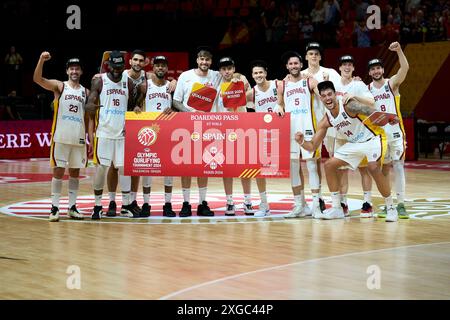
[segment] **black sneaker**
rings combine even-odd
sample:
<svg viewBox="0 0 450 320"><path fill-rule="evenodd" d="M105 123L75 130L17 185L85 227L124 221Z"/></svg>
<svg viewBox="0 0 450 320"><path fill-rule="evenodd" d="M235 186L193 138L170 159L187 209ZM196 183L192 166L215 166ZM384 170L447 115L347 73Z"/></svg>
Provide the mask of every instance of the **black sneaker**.
<svg viewBox="0 0 450 320"><path fill-rule="evenodd" d="M134 200L129 206L131 213L132 211L133 217L140 217L141 212L141 208L138 205L136 200Z"/></svg>
<svg viewBox="0 0 450 320"><path fill-rule="evenodd" d="M94 206L94 208L91 218L93 220L100 220L102 215L102 206Z"/></svg>
<svg viewBox="0 0 450 320"><path fill-rule="evenodd" d="M140 214L139 216L142 217L149 217L150 215L151 206L147 203L144 203L141 209Z"/></svg>
<svg viewBox="0 0 450 320"><path fill-rule="evenodd" d="M227 204L227 207L225 211L225 215L228 216L235 216L235 205L233 204Z"/></svg>
<svg viewBox="0 0 450 320"><path fill-rule="evenodd" d="M197 212L197 216L214 216L214 212L210 210L209 206L207 205L207 201L203 201L202 203L198 205Z"/></svg>
<svg viewBox="0 0 450 320"><path fill-rule="evenodd" d="M183 202L182 208L179 214L180 217L185 217L192 216L191 205L190 206L189 202Z"/></svg>
<svg viewBox="0 0 450 320"><path fill-rule="evenodd" d="M117 210L117 206L115 201L110 201L107 213L106 214L107 217L115 217L117 215L116 210Z"/></svg>
<svg viewBox="0 0 450 320"><path fill-rule="evenodd" d="M326 206L324 200L321 198L319 198L319 203L320 209L322 212L326 210Z"/></svg>
<svg viewBox="0 0 450 320"><path fill-rule="evenodd" d="M172 207L171 203L165 203L163 206L163 216L168 217L176 217L176 213L172 210ZM181 217L181 213L180 211L180 215ZM189 209L190 211L190 208Z"/></svg>

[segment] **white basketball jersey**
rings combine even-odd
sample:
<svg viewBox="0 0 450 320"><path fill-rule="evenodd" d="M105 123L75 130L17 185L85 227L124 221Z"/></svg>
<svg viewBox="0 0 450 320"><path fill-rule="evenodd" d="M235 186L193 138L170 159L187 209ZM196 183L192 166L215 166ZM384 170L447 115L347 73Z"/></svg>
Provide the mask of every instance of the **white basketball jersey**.
<svg viewBox="0 0 450 320"><path fill-rule="evenodd" d="M114 82L109 79L105 72L102 76L102 89L100 95L100 104L101 106L97 112L97 124L96 137L99 137L113 139L120 139L124 137L125 116L128 106L129 91L128 84L128 75L124 73L121 80L117 83Z"/></svg>
<svg viewBox="0 0 450 320"><path fill-rule="evenodd" d="M151 79L147 79L147 88L145 100L145 112L163 112L166 108L170 108L172 104L172 97L170 93L169 87L169 82L166 80L165 84L161 86L156 85Z"/></svg>
<svg viewBox="0 0 450 320"><path fill-rule="evenodd" d="M313 74L313 78L320 82L324 81L324 73L328 74L329 80L333 82L335 89L339 83L341 78L337 71L331 68L327 68L320 66L317 73ZM313 104L314 110L316 117L317 121L320 122L326 112L326 108L321 101L319 96L316 95ZM327 132L327 136L332 137L336 137L336 132L333 128L329 128ZM301 73L306 75L308 73L308 69L304 69Z"/></svg>
<svg viewBox="0 0 450 320"><path fill-rule="evenodd" d="M326 111L326 115L330 124L335 128L338 133L340 137L345 138L349 142L354 143L358 143L365 142L377 135L384 135L383 129L379 127L364 123L362 122L366 117L359 115L352 117L346 112L341 99L338 99L339 107L339 113L335 119L334 117L328 109Z"/></svg>
<svg viewBox="0 0 450 320"><path fill-rule="evenodd" d="M271 80L268 82L270 83L269 88L265 91L261 91L257 86L253 87L253 100L255 107L255 112L273 112L277 104L277 81Z"/></svg>
<svg viewBox="0 0 450 320"><path fill-rule="evenodd" d="M87 99L86 89L81 85L76 89L69 86L68 82L64 82L63 90L58 100L54 100L54 113L52 129L52 133L53 141L55 142L73 145L85 145L85 124L84 120L85 110L84 110Z"/></svg>
<svg viewBox="0 0 450 320"><path fill-rule="evenodd" d="M313 96L310 91L309 82L306 78L296 82L288 81L284 83L284 93L285 111L291 113L291 134L299 131L303 133L307 141L311 140L316 130L316 123L317 125L315 114L313 108Z"/></svg>
<svg viewBox="0 0 450 320"><path fill-rule="evenodd" d="M385 131L387 136L387 142L405 138L405 133L403 124L402 117L400 110L400 95L395 96L389 84L389 79L385 79L385 83L378 89L375 87L373 82L367 86L374 97L375 101L375 106L376 110L384 112L396 114L400 121L398 124L392 125L388 124L383 127Z"/></svg>

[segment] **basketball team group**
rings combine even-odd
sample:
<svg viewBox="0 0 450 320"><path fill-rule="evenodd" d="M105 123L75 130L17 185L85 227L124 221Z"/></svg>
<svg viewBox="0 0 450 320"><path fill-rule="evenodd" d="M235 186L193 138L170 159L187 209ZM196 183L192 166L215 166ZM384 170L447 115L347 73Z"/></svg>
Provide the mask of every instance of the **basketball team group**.
<svg viewBox="0 0 450 320"><path fill-rule="evenodd" d="M399 87L405 79L409 68L408 62L399 42L391 43L388 49L397 53L400 67L392 77L385 79L383 63L378 57L367 62L367 71L372 80L368 85L353 75L355 60L351 55L340 56L339 71L321 66L323 49L318 42L307 44L304 58L296 51L285 52L281 58L286 68L286 77L282 80L268 80L268 69L266 61L256 60L251 63L251 75L255 83L253 89L243 74L237 72L233 57L222 57L218 62L218 71L212 70L213 62L212 50L206 46L197 49L196 68L183 72L177 80L166 80L170 61L164 56L147 57L144 51L134 50L129 58L130 69L126 69L125 55L119 51L111 51L107 60L109 72L97 74L92 78L90 90L79 84L84 69L78 57L69 59L66 64L67 81L43 78L44 63L52 58L49 52L42 52L34 72L33 81L42 87L54 93L54 111L50 160L53 171L51 186L51 207L49 221L54 222L60 219L60 201L64 171L68 168L68 216L73 219L83 219L84 215L78 211L76 204L78 194L80 169L86 167L91 156L96 167L93 182L95 201L91 216L91 220L99 220L105 215L109 217L121 216L132 218L150 217L152 213L150 202L152 183L152 176L124 176L125 112L199 112L194 105L188 105L194 82L215 88L218 92L211 112L265 112L281 117L290 112L291 131L290 146L290 178L294 201L292 209L284 218L298 218L310 216L315 219L341 219L350 215L347 199L349 170L359 170L363 193L363 202L360 213L361 218L379 217L390 223L409 218L404 205L405 195L405 175L404 164L406 143L400 108ZM255 178L260 198L260 204L254 208L252 203L250 178L241 178L244 200L239 206L233 201L233 178L223 177L226 200L225 216L235 216L241 207L245 216L266 217L271 215L265 178ZM162 209L164 217L192 217L190 194L192 177L181 177L183 204L178 214L172 207L173 177L164 177L164 204ZM247 105L236 109L228 109L224 105L220 90L222 83L243 81L245 87ZM197 177L199 197L196 215L210 217L215 214L207 204L208 177ZM376 214L372 202L372 180L386 203ZM330 208L326 208L321 189L322 178L326 178L332 204ZM309 205L305 199L305 181L301 164L306 165L312 201ZM108 188L109 208L103 208L102 201L105 179ZM116 192L119 184L122 195L122 207L117 209ZM322 143L330 156L321 167ZM142 184L143 202L140 207L136 197ZM149 73L143 70L151 60L153 68Z"/></svg>

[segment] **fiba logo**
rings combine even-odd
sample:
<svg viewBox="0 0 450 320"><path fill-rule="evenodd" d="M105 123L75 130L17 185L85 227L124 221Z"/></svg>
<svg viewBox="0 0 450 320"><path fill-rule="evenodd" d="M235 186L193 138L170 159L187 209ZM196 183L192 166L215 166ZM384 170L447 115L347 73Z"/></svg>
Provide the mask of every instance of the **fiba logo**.
<svg viewBox="0 0 450 320"><path fill-rule="evenodd" d="M142 145L147 146L154 144L157 138L157 133L150 127L143 127L138 133L138 140Z"/></svg>

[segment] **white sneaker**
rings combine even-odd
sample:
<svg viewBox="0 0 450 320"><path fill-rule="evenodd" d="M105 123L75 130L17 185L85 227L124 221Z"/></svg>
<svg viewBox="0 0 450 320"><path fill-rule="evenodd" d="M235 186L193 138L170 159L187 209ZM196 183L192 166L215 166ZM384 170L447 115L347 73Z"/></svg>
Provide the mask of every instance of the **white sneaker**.
<svg viewBox="0 0 450 320"><path fill-rule="evenodd" d="M254 213L254 216L257 217L262 217L269 216L271 215L269 205L267 204L261 203L259 206L259 210Z"/></svg>
<svg viewBox="0 0 450 320"><path fill-rule="evenodd" d="M313 212L309 206L305 203L304 205L303 203L303 210L305 214L305 216L312 216L313 214Z"/></svg>
<svg viewBox="0 0 450 320"><path fill-rule="evenodd" d="M50 215L49 216L49 222L58 222L59 220L59 210L56 206L52 206Z"/></svg>
<svg viewBox="0 0 450 320"><path fill-rule="evenodd" d="M305 217L304 207L300 204L296 204L291 212L283 216L286 218L292 218Z"/></svg>
<svg viewBox="0 0 450 320"><path fill-rule="evenodd" d="M128 209L123 206L122 206L120 214L120 216L125 217L132 218L134 217L132 212Z"/></svg>
<svg viewBox="0 0 450 320"><path fill-rule="evenodd" d="M228 216L235 216L235 205L233 204L228 204L227 202L227 207L225 211L225 215Z"/></svg>
<svg viewBox="0 0 450 320"><path fill-rule="evenodd" d="M318 202L315 206L313 205L314 206L311 211L312 213L313 218L316 219L321 219L323 217L323 213L322 212L320 209L320 206Z"/></svg>
<svg viewBox="0 0 450 320"><path fill-rule="evenodd" d="M393 206L392 206L387 209L387 213L385 221L388 222L394 222L398 221L398 214L397 209Z"/></svg>
<svg viewBox="0 0 450 320"><path fill-rule="evenodd" d="M327 220L338 219L345 218L344 213L342 208L332 208L334 207L327 209L322 213L322 219Z"/></svg>
<svg viewBox="0 0 450 320"><path fill-rule="evenodd" d="M80 220L84 219L84 215L78 212L78 211L75 205L73 205L68 211L68 216L74 219Z"/></svg>
<svg viewBox="0 0 450 320"><path fill-rule="evenodd" d="M255 215L253 214L257 211L255 210L254 210L251 203L244 203L243 206L244 211L245 215Z"/></svg>

